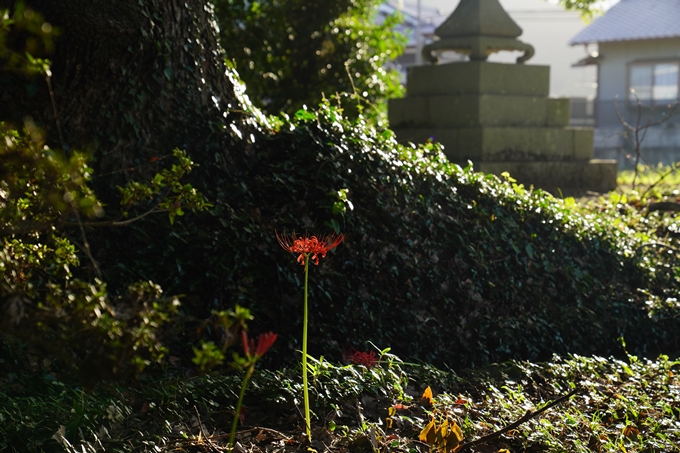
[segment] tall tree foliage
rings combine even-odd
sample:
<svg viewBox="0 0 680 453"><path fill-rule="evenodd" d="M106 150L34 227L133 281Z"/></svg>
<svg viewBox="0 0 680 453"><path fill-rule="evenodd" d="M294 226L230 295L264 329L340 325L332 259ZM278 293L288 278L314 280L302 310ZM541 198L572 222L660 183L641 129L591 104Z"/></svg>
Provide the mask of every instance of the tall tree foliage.
<svg viewBox="0 0 680 453"><path fill-rule="evenodd" d="M384 99L402 95L398 72L385 66L403 51L405 40L393 27L400 19L394 15L379 25L375 20L378 7L383 0L344 0L329 2L302 0L216 0L217 13L221 26L220 36L222 44L248 88L248 94L256 104L270 114L277 114L282 111L291 114L304 106L315 108L321 101L324 95L328 98L340 93L345 93L344 104L352 115L362 110L373 117L384 110Z"/></svg>
<svg viewBox="0 0 680 453"><path fill-rule="evenodd" d="M589 21L602 13L602 6L603 0L559 0L559 4L568 10L578 12L585 21Z"/></svg>

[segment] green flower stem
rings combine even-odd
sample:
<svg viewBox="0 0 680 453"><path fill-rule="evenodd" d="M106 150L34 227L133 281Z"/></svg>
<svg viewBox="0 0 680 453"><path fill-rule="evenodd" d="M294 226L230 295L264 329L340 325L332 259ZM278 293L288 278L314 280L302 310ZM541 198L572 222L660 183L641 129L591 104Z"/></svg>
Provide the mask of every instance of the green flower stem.
<svg viewBox="0 0 680 453"><path fill-rule="evenodd" d="M308 273L309 255L305 255L305 279L304 302L303 310L304 310L303 318L302 361L302 376L304 392L304 405L307 437L309 442L311 442L311 428L309 406L308 384L307 377L307 335L308 313Z"/></svg>
<svg viewBox="0 0 680 453"><path fill-rule="evenodd" d="M235 435L239 418L240 411L244 397L246 388L249 380L253 373L255 365L255 361L254 361L247 370L243 380L242 386L240 392L238 401L235 409L235 413L232 425L228 446L228 451L233 451L235 443Z"/></svg>

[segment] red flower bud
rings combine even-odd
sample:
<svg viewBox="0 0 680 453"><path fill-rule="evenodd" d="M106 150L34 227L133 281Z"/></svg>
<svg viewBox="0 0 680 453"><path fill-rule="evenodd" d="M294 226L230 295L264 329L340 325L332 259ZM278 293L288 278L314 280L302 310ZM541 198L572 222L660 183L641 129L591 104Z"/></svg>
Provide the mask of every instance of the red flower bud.
<svg viewBox="0 0 680 453"><path fill-rule="evenodd" d="M271 347L277 338L277 334L271 332L259 334L257 345L256 347L254 340L249 340L247 334L243 329L242 334L242 341L244 353L249 359L259 360Z"/></svg>

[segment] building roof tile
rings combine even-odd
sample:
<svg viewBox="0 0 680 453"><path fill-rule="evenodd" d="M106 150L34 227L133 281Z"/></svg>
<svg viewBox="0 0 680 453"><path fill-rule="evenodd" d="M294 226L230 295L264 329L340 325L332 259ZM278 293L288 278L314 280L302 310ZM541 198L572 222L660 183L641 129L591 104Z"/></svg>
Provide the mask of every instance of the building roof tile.
<svg viewBox="0 0 680 453"><path fill-rule="evenodd" d="M590 43L654 39L680 37L680 0L622 0L608 10L605 15L596 19L588 26L571 39L569 43L573 45Z"/></svg>

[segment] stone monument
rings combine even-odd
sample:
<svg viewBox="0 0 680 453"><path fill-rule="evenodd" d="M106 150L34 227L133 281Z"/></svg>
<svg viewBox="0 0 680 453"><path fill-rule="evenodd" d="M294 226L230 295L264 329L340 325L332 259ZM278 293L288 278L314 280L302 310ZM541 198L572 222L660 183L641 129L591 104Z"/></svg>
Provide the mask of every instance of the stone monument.
<svg viewBox="0 0 680 453"><path fill-rule="evenodd" d="M472 160L475 170L499 175L506 171L520 183L549 191L554 195L580 194L587 191L604 192L616 188L617 163L613 160L593 160L593 128L569 127L569 98L549 98L549 67L522 64L534 55L533 47L518 40L522 30L503 9L497 0L461 0L455 12L434 31L440 39L424 47L422 56L433 65L409 67L406 98L389 100L389 122L399 141L419 143L432 139L442 144L450 161L463 165ZM490 53L513 49L523 52L515 64L493 63L486 61ZM444 50L468 54L470 61L438 65L435 52Z"/></svg>

